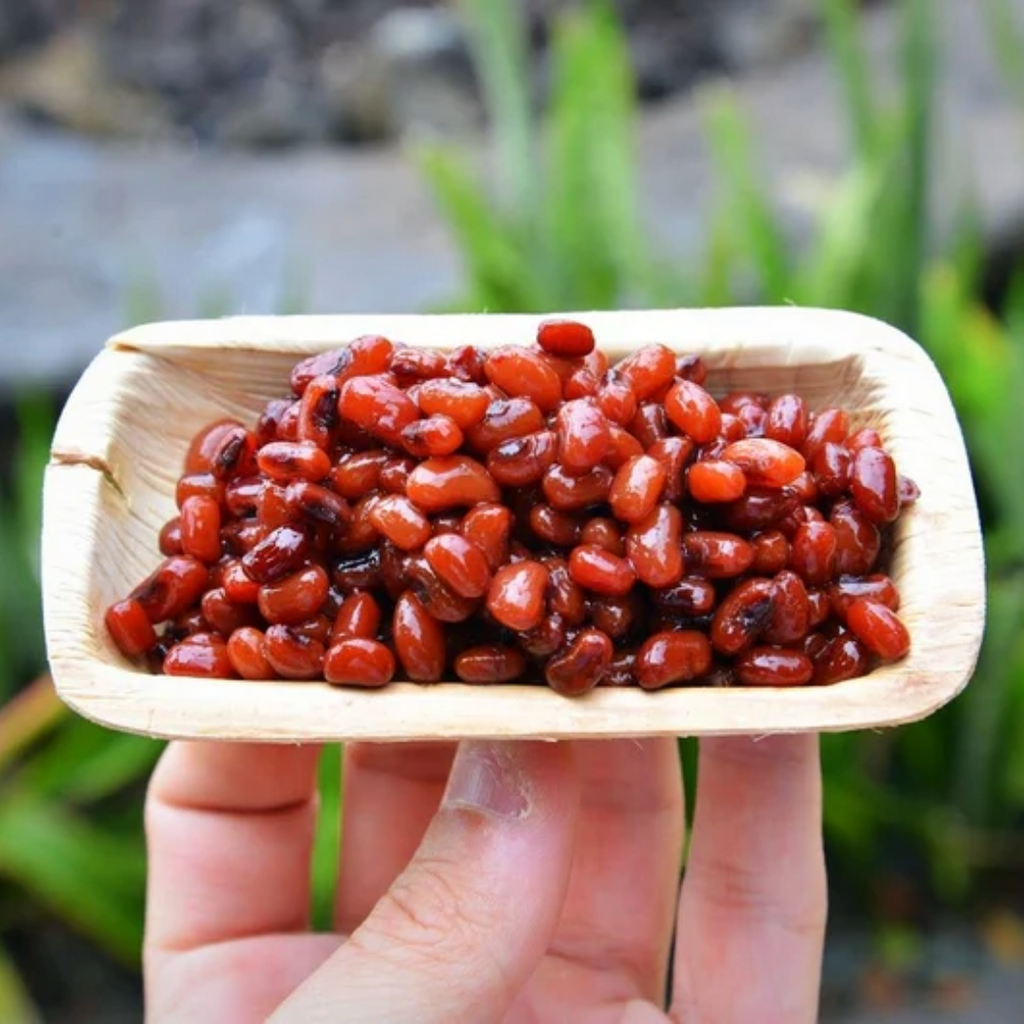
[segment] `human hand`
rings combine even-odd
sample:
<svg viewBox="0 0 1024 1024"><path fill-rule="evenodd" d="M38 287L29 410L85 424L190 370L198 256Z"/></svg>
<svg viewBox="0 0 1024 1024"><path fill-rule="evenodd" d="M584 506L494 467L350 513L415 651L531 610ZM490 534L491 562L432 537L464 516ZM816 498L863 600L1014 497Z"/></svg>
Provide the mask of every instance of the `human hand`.
<svg viewBox="0 0 1024 1024"><path fill-rule="evenodd" d="M826 900L820 828L821 798L816 736L705 739L701 745L696 816L682 896L677 899L683 843L683 798L676 742L670 739L462 745L448 780L455 749L451 744L396 746L353 744L346 751L344 826L335 936L307 932L317 749L298 747L175 743L168 748L152 780L147 806L150 867L145 955L147 1018L151 1023L332 1022L651 1024L672 1020L692 1024L809 1024L816 1019ZM665 1012L669 963L673 979Z"/></svg>

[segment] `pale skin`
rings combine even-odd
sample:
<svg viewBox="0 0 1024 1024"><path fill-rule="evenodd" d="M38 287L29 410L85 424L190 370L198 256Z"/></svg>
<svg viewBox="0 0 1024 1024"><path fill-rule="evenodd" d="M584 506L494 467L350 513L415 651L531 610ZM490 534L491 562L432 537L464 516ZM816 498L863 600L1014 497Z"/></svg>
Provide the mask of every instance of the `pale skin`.
<svg viewBox="0 0 1024 1024"><path fill-rule="evenodd" d="M174 743L168 748L151 782L146 810L150 863L145 959L147 1021L300 1024L367 1022L558 1024L811 1024L816 1021L826 906L817 737L809 736L707 738L702 744L695 820L684 884L679 887L684 815L677 746L672 739L540 743L464 744L459 751L447 744L404 746L350 745L346 751L345 818L334 936L307 931L317 750L306 747Z"/></svg>

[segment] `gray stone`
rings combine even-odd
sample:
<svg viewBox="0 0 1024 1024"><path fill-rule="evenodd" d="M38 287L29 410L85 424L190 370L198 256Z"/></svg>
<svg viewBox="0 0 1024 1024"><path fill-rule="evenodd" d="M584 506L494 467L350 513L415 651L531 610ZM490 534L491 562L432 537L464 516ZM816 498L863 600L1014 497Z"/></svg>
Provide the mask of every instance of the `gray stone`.
<svg viewBox="0 0 1024 1024"><path fill-rule="evenodd" d="M147 317L188 317L218 304L252 313L273 312L288 279L301 280L303 304L310 312L418 311L456 295L461 277L458 255L415 168L401 151L302 150L261 156L159 146L103 145L10 125L0 134L0 383L26 378L68 380L126 319L126 307L145 282L155 281L164 305L144 312ZM935 159L939 224L971 180L989 238L1021 230L1024 218L1020 114L1001 87L977 8L954 0L935 0L945 28L946 59L941 101L944 146ZM833 71L822 55L809 56L736 80L737 96L756 131L764 181L795 237L804 239L847 159L848 148ZM693 260L702 247L717 182L708 160L699 100L668 101L643 113L638 138L645 219L667 253ZM868 45L880 84L897 44L889 15L879 11L869 18ZM1014 0L1014 8L1024 21L1024 0Z"/></svg>

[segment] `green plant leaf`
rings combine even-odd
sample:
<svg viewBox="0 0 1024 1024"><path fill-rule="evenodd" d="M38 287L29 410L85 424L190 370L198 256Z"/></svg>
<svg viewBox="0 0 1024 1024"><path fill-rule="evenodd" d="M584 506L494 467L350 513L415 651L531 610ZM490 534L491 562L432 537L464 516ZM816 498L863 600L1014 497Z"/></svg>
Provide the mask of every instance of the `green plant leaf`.
<svg viewBox="0 0 1024 1024"><path fill-rule="evenodd" d="M876 108L872 86L872 71L860 32L859 7L850 0L822 0L821 6L826 32L826 38L833 64L843 90L845 103L856 153L861 161L867 161L875 149L876 139Z"/></svg>
<svg viewBox="0 0 1024 1024"><path fill-rule="evenodd" d="M42 1024L42 1017L33 1003L27 987L18 973L17 969L2 946L0 946L0 1019L7 1024Z"/></svg>
<svg viewBox="0 0 1024 1024"><path fill-rule="evenodd" d="M319 803L312 861L312 921L315 930L327 932L333 930L335 898L340 861L341 839L341 815L343 776L343 748L335 743L322 748L318 766Z"/></svg>

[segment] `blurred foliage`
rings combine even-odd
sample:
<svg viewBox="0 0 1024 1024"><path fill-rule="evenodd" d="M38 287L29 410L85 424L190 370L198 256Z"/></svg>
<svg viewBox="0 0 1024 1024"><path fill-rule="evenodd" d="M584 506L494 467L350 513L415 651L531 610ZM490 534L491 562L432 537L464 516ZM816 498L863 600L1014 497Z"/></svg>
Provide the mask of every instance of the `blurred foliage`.
<svg viewBox="0 0 1024 1024"><path fill-rule="evenodd" d="M633 125L637 107L624 36L606 3L587 4L564 17L552 37L552 94L546 110L535 112L526 75L526 27L511 3L463 0L490 109L495 173L450 150L426 150L421 157L423 170L460 247L466 274L466 289L448 309L536 312L624 307L784 303L855 310L892 323L916 337L934 358L950 389L965 431L986 524L989 597L987 635L976 679L965 695L928 720L899 730L824 737L826 833L835 859L868 888L897 849L949 904L964 899L985 869L1024 868L1016 832L1024 823L1024 479L1006 453L1024 449L1024 424L1014 404L1024 382L1024 277L1014 286L1002 320L985 308L980 297L981 237L968 194L949 225L935 229L931 171L939 146L932 110L941 58L936 13L929 0L902 0L897 88L881 92L864 48L857 5L850 0L821 0L824 26L849 125L850 159L804 244L794 245L762 182L749 125L734 95L724 86L704 93L705 124L719 187L703 257L680 267L665 261L641 223ZM1024 95L1023 40L1005 0L985 0L996 54L1010 89Z"/></svg>
<svg viewBox="0 0 1024 1024"><path fill-rule="evenodd" d="M540 113L533 104L526 33L519 6L509 0L462 0L490 113L493 171L445 148L422 151L421 166L463 254L466 289L449 308L513 312L660 306L784 303L854 309L886 320L914 334L933 356L948 384L966 433L985 521L989 593L988 629L977 678L962 697L927 721L897 730L824 737L826 831L836 862L867 887L898 849L929 873L935 893L948 904L964 899L987 869L1024 869L1024 523L1024 478L1007 454L1024 448L1024 423L1014 405L1024 386L1024 276L1014 283L998 320L980 301L981 241L969 195L941 235L932 229L930 166L938 145L931 117L939 55L934 12L928 0L904 0L899 86L882 97L863 49L853 0L822 0L826 35L845 102L852 155L805 244L795 246L762 185L750 128L732 93L721 88L705 94L706 127L719 186L702 256L680 267L665 258L642 225L634 128L636 99L625 39L607 3L589 4L562 17L552 39L549 101ZM29 682L44 668L37 559L41 481L54 419L47 401L29 395L18 404L18 443L11 482L0 490L0 750L0 937L44 913L55 914L122 961L137 963L143 916L142 786L162 745L98 728L66 712L45 677ZM328 928L338 861L341 753L332 746L321 759L321 814L313 857L314 924ZM986 0L995 53L1010 90L1024 98L1024 40L1005 0ZM34 1014L10 964L0 955L0 1019L29 1022ZM161 311L156 280L140 275L126 294L127 320L153 320ZM302 307L302 275L292 275L282 288L283 312ZM207 316L231 309L232 297L212 292L199 303ZM693 766L694 744L683 743L685 762Z"/></svg>

